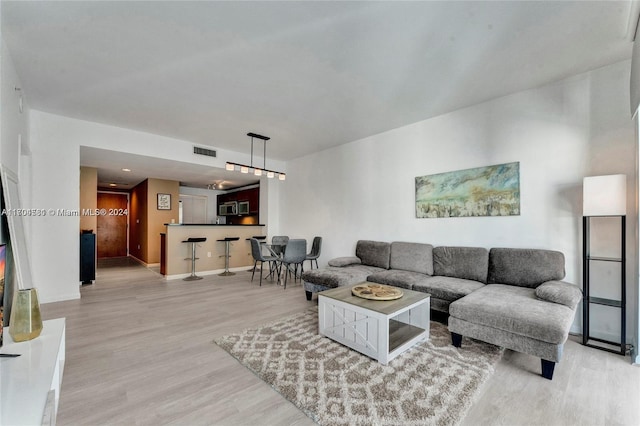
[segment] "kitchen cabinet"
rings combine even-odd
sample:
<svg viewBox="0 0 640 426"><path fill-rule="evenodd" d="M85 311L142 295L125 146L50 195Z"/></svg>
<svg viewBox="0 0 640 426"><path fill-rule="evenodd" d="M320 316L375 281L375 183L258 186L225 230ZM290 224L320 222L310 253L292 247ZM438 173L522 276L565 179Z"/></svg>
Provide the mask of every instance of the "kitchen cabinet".
<svg viewBox="0 0 640 426"><path fill-rule="evenodd" d="M248 190L249 212L252 214L258 214L259 212L259 188L254 188L249 190Z"/></svg>
<svg viewBox="0 0 640 426"><path fill-rule="evenodd" d="M220 205L225 203L234 201L239 203L244 202L249 202L249 209L248 216L258 216L259 214L259 208L260 204L259 199L260 187L248 189L218 195L217 198L218 211ZM241 216L247 216L246 214Z"/></svg>

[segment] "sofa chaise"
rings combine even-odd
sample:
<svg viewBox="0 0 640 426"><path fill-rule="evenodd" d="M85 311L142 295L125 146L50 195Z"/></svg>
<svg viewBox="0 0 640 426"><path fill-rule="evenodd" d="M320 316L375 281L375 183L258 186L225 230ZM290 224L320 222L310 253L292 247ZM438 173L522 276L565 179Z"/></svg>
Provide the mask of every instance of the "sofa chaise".
<svg viewBox="0 0 640 426"><path fill-rule="evenodd" d="M540 357L543 377L552 379L555 363L559 362L581 295L579 288L562 280L565 276L564 255L558 251L531 249L464 247L437 246L421 243L397 242L388 243L375 241L359 240L356 245L355 256L332 259L326 268L305 271L302 276L307 299L311 300L313 293L336 287L353 285L365 281L381 283L431 294L431 309L449 314L448 326L452 336L452 345L460 347L463 335L507 348Z"/></svg>

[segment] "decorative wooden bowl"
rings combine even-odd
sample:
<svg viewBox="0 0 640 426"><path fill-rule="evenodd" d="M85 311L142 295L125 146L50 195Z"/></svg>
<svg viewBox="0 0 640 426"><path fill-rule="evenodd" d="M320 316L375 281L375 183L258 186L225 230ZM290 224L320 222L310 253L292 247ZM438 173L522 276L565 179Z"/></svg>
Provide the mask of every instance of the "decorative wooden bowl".
<svg viewBox="0 0 640 426"><path fill-rule="evenodd" d="M384 301L395 300L403 297L403 291L398 288L386 285L371 283L364 283L356 285L352 289L352 294L355 296L366 299Z"/></svg>

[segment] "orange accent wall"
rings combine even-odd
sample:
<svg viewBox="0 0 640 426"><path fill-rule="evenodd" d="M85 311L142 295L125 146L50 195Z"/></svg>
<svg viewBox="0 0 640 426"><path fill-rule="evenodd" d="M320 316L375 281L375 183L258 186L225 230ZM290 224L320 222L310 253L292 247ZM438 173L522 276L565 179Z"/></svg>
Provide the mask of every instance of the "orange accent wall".
<svg viewBox="0 0 640 426"><path fill-rule="evenodd" d="M97 207L97 169L89 167L80 167L80 211L91 209L93 212ZM95 215L84 215L80 214L80 230L93 230L94 234L97 230L97 219Z"/></svg>
<svg viewBox="0 0 640 426"><path fill-rule="evenodd" d="M147 257L144 261L151 264L160 263L160 234L166 231L165 224L174 222L178 224L179 214L179 182L175 181L156 179L151 178L147 180L148 184L147 201L148 206L147 217ZM171 210L161 210L157 209L157 196L159 193L171 195Z"/></svg>
<svg viewBox="0 0 640 426"><path fill-rule="evenodd" d="M149 178L139 184L131 190L130 195L129 254L147 264L153 264L160 263L160 233L166 232L165 223L178 223L179 215L178 211L179 191L179 182L167 180ZM171 210L157 210L157 197L158 193L171 194Z"/></svg>

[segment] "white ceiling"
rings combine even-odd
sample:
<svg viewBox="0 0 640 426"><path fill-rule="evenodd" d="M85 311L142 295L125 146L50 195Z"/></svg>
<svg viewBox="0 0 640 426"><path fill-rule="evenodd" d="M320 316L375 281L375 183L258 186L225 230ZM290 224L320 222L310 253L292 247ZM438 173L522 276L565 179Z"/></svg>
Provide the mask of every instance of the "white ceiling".
<svg viewBox="0 0 640 426"><path fill-rule="evenodd" d="M627 33L632 2L565 1L353 2L330 1L198 2L2 2L2 33L20 76L28 106L38 110L182 139L203 145L248 153L250 145L246 133L250 131L270 136L267 157L285 161L491 99L630 58L632 45Z"/></svg>
<svg viewBox="0 0 640 426"><path fill-rule="evenodd" d="M164 179L178 181L183 186L196 187L219 190L228 190L258 183L259 178L252 175L235 172L203 165L182 162L89 147L80 147L80 165L96 168L98 173L98 188L108 188L114 183L118 189L130 189L148 178ZM215 188L208 186L215 184Z"/></svg>

